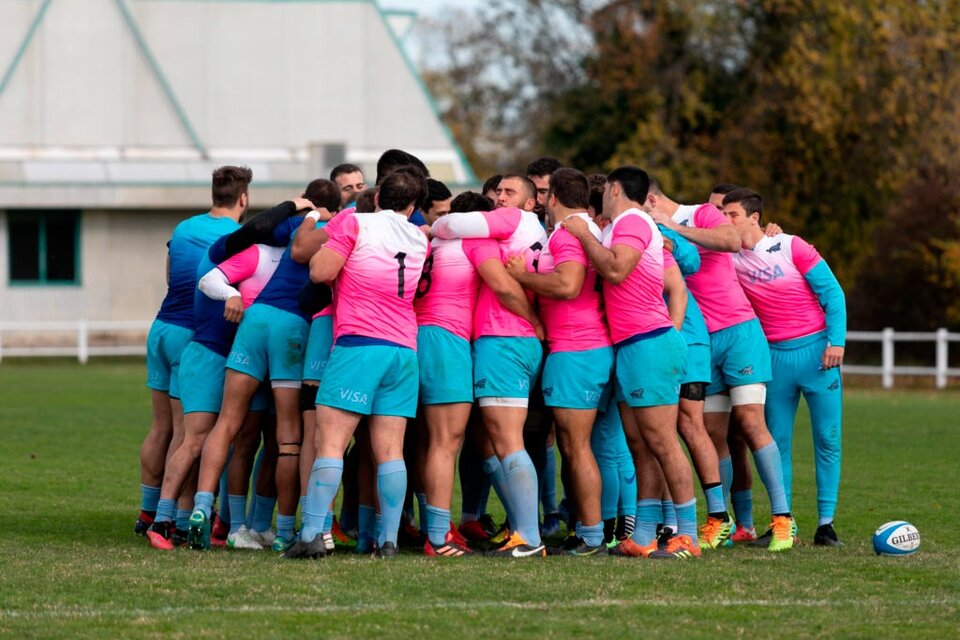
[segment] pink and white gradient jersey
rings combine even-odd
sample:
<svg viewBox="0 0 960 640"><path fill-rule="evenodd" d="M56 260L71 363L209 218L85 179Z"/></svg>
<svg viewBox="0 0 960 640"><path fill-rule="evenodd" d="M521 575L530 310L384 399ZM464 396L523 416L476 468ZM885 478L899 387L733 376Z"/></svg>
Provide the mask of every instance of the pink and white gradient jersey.
<svg viewBox="0 0 960 640"><path fill-rule="evenodd" d="M236 284L245 308L249 307L269 281L276 269L284 252L285 247L276 247L260 244L251 246L216 266L226 277L231 284Z"/></svg>
<svg viewBox="0 0 960 640"><path fill-rule="evenodd" d="M809 335L826 329L826 315L817 297L804 276L823 259L815 248L797 236L782 233L772 237L763 237L752 250L743 249L733 257L737 276L759 319L768 342L779 342Z"/></svg>
<svg viewBox="0 0 960 640"><path fill-rule="evenodd" d="M573 261L586 267L586 274L579 294L572 300L553 299L543 295L539 296L540 312L545 328L549 352L568 352L583 351L610 346L611 342L604 318L603 305L596 270L589 261L581 243L564 228L557 228L551 235L538 263L538 273L552 273L557 265ZM602 241L602 232L586 213L577 213L572 216L583 218L587 223L590 231L598 241Z"/></svg>
<svg viewBox="0 0 960 640"><path fill-rule="evenodd" d="M538 260L547 240L545 232L536 215L516 208L502 208L487 212L464 212L452 213L442 217L434 223L432 230L435 236L446 239L455 238L469 238L462 243L463 250L470 262L476 267L490 259L506 260L514 256L523 256L530 272L536 272ZM473 336L536 337L536 332L529 322L506 309L500 302L496 294L483 282L478 295L473 324Z"/></svg>
<svg viewBox="0 0 960 640"><path fill-rule="evenodd" d="M613 343L618 343L637 335L672 326L663 297L664 274L663 237L653 220L645 213L636 208L621 212L603 232L603 246L610 250L617 245L625 245L643 253L640 262L622 283L615 284L605 281L603 287L607 318Z"/></svg>
<svg viewBox="0 0 960 640"><path fill-rule="evenodd" d="M464 251L462 239L445 240L435 237L431 243L431 255L427 258L416 296L415 304L418 326L430 325L440 327L467 341L471 339L475 306L481 278Z"/></svg>
<svg viewBox="0 0 960 640"><path fill-rule="evenodd" d="M690 292L698 302L710 333L750 320L757 316L739 285L733 263L733 253L710 250L697 245L701 260L700 270L686 277L686 283ZM710 229L729 222L725 215L712 204L681 205L672 216L673 221L681 225L703 229Z"/></svg>
<svg viewBox="0 0 960 640"><path fill-rule="evenodd" d="M417 323L413 300L430 249L426 235L408 222L406 217L389 210L374 213L352 213L332 230L325 247L343 256L346 260L334 283L334 339L349 335L379 339L416 350L417 338Z"/></svg>

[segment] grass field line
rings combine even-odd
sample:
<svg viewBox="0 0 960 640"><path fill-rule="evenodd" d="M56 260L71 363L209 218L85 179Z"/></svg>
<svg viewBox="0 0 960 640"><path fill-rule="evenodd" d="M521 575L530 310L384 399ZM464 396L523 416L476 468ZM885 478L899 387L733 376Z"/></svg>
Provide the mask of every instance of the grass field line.
<svg viewBox="0 0 960 640"><path fill-rule="evenodd" d="M360 603L348 605L249 605L217 607L211 604L165 607L151 609L101 606L52 607L34 610L0 609L0 619L58 619L112 617L129 618L164 617L214 611L227 614L307 613L311 614L362 613L383 613L407 611L466 611L490 609L539 610L644 607L691 607L720 606L772 608L793 607L815 608L832 607L883 607L890 603L880 599L804 599L796 598L762 599L697 598L686 600L671 599L665 600L588 599L560 602L456 601L417 603ZM960 598L932 598L927 599L897 600L898 606L960 606Z"/></svg>

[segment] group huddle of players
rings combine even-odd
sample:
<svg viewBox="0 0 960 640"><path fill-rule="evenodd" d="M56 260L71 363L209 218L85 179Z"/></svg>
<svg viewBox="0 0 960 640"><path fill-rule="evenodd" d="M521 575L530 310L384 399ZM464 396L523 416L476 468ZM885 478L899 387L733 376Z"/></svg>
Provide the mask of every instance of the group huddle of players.
<svg viewBox="0 0 960 640"><path fill-rule="evenodd" d="M801 392L809 405L814 436L818 514L816 545L841 546L833 526L840 474L841 376L846 327L844 294L830 269L810 244L762 221L762 199L755 191L719 183L703 205L681 205L669 198L651 176L634 165L590 177L551 158L536 159L524 173L493 176L480 191L454 195L414 155L389 149L378 162L376 186L369 188L359 167L342 164L296 197L238 223L247 208L251 171L225 166L213 172L212 210L179 223L168 244L168 291L148 337L148 385L152 391L154 419L141 451L141 512L135 529L154 547L272 549L286 558L319 558L344 545L380 558L395 556L402 545L414 545L428 556L459 557L477 553L518 558L548 555L691 558L738 541L787 551L799 538L791 510L793 425ZM767 532L758 537L753 518L749 451L770 501L771 519ZM487 512L491 486L507 516L499 527ZM459 525L450 516L458 462L462 504ZM704 493L706 518L698 521L693 470ZM563 500L557 503L555 442L560 453ZM563 527L567 530L557 546L545 546ZM342 487L340 519L332 513Z"/></svg>

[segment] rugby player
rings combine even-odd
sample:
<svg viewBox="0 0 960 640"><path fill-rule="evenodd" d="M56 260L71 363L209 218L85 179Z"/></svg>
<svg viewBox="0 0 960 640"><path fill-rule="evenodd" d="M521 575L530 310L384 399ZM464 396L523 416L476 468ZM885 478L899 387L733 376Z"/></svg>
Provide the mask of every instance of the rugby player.
<svg viewBox="0 0 960 640"><path fill-rule="evenodd" d="M336 184L341 194L341 201L336 210L349 208L355 205L356 200L360 193L367 188L362 170L358 166L348 163L343 163L333 168L330 173L329 179Z"/></svg>

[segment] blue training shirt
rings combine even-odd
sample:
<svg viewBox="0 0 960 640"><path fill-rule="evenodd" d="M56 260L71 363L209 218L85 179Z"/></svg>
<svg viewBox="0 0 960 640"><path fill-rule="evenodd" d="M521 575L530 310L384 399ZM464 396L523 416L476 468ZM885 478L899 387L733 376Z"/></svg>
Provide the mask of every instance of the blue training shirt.
<svg viewBox="0 0 960 640"><path fill-rule="evenodd" d="M276 246L287 246L272 277L254 301L254 304L264 304L296 314L309 322L310 318L299 308L298 297L299 292L309 279L309 265L299 263L293 260L291 256L292 239L298 228L304 220L304 216L298 215L287 218L274 229L274 236L272 244Z"/></svg>
<svg viewBox="0 0 960 640"><path fill-rule="evenodd" d="M680 331L687 345L710 345L709 333L701 310L694 296L688 289L688 300L683 324ZM665 227L658 225L663 235L672 240L673 244L672 254L680 269L683 276L686 277L699 270L700 266L699 252L694 245L677 233Z"/></svg>
<svg viewBox="0 0 960 640"><path fill-rule="evenodd" d="M225 302L211 299L196 287L194 288L193 315L195 326L192 341L198 343L225 358L229 355L239 324L227 321L224 317ZM196 281L226 259L225 245L228 234L217 240L200 260L196 274Z"/></svg>
<svg viewBox="0 0 960 640"><path fill-rule="evenodd" d="M212 244L219 238L240 228L239 223L228 217L212 217L209 212L188 218L177 225L168 244L168 253L170 266L168 290L156 318L165 322L190 329L194 329L193 309L194 305L198 266Z"/></svg>

